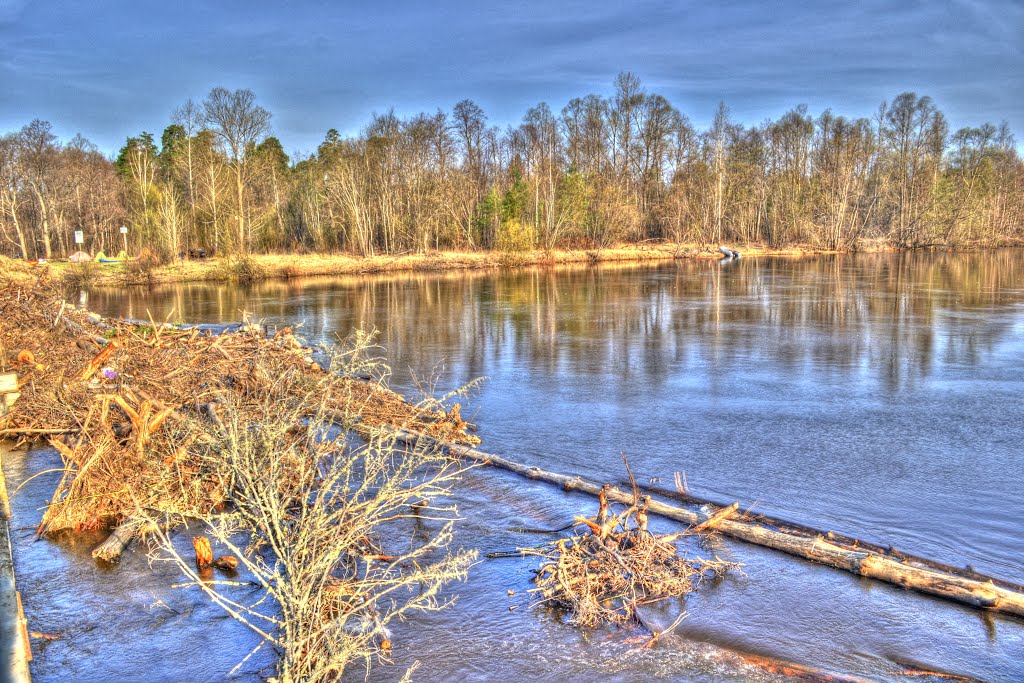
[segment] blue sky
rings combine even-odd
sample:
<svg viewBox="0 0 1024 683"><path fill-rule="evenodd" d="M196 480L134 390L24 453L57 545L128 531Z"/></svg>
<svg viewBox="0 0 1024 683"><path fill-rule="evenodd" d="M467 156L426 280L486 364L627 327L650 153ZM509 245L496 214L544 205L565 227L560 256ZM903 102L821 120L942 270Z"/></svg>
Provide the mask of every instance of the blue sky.
<svg viewBox="0 0 1024 683"><path fill-rule="evenodd" d="M142 129L159 134L170 121L170 112L189 98L200 102L212 87L250 88L273 114L273 130L289 152L312 152L331 126L345 133L357 132L373 113L394 107L400 115L445 108L468 96L482 106L493 124L517 123L528 107L545 100L557 111L573 96L609 93L615 73L628 69L640 77L646 89L664 95L699 127L705 127L720 100L727 102L735 119L753 125L805 102L815 116L827 107L847 116L870 116L881 102L907 89L932 96L954 127L1007 120L1019 139L1024 137L1024 3L1003 1L857 2L782 3L725 1L681 2L422 2L271 2L230 0L195 2L0 0L0 132L16 130L33 118L49 119L63 139L80 132L109 153Z"/></svg>

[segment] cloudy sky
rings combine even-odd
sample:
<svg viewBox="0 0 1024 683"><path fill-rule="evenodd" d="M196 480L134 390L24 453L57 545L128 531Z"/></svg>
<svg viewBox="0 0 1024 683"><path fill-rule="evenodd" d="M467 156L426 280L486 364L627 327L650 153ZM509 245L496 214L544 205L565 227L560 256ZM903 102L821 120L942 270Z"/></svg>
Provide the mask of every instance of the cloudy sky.
<svg viewBox="0 0 1024 683"><path fill-rule="evenodd" d="M955 127L1007 120L1019 139L1024 138L1024 2L1004 1L741 2L737 1L620 2L578 1L501 2L263 2L259 0L199 2L0 0L0 133L18 129L34 117L49 120L63 139L80 132L110 153L142 129L158 134L170 121L170 112L190 97L200 102L212 87L250 88L273 114L274 131L289 152L313 152L329 127L356 133L373 113L393 107L401 115L450 107L461 98L475 99L497 126L518 122L528 107L545 100L557 111L572 97L590 93L609 94L615 73L628 69L639 76L646 90L663 94L699 127L707 125L719 101L727 102L736 120L753 125L805 102L815 116L827 107L847 116L870 116L881 102L907 90L931 95Z"/></svg>

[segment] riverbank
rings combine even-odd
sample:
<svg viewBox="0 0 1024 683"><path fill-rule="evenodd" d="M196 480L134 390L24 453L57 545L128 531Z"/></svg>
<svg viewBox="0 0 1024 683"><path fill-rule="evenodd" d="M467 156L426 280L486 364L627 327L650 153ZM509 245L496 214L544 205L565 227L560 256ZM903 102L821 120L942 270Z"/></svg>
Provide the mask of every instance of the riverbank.
<svg viewBox="0 0 1024 683"><path fill-rule="evenodd" d="M56 262L46 264L54 276L70 284L94 286L210 281L248 281L330 275L343 275L411 271L478 270L528 266L590 263L659 261L675 259L715 259L723 257L717 248L704 245L657 242L640 244L624 244L600 249L560 250L537 250L525 252L471 251L445 251L361 257L349 254L256 254L241 258L230 257L195 260L176 260L170 264L147 266L138 263L120 264L75 264ZM794 256L835 253L803 245L775 248L762 244L730 244L745 257L768 256ZM863 242L859 250L871 252L894 251L885 241Z"/></svg>

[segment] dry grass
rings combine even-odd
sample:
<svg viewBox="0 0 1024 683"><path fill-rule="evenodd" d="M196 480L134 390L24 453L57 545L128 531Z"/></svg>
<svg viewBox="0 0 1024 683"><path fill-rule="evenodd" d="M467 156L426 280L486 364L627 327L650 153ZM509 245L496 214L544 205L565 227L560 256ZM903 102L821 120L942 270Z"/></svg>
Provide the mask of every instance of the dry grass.
<svg viewBox="0 0 1024 683"><path fill-rule="evenodd" d="M155 283L201 281L250 281L269 278L292 278L323 275L337 275L413 271L440 271L545 265L620 262L641 262L688 258L716 259L721 257L716 246L662 242L623 244L600 249L567 249L539 250L510 253L495 251L446 251L362 257L345 254L271 254L253 255L240 259L230 257L191 261L176 261L153 269L150 280ZM775 248L762 244L730 244L745 256L785 255L790 256L830 253L812 245L803 245ZM126 264L105 265L97 271L93 285L117 285L123 283ZM859 245L859 251L891 251L892 247L882 242L866 241ZM60 275L69 269L70 263L52 263L47 266Z"/></svg>
<svg viewBox="0 0 1024 683"><path fill-rule="evenodd" d="M0 286L6 282L11 282L25 284L32 282L35 268L22 260L9 258L4 256L0 256Z"/></svg>

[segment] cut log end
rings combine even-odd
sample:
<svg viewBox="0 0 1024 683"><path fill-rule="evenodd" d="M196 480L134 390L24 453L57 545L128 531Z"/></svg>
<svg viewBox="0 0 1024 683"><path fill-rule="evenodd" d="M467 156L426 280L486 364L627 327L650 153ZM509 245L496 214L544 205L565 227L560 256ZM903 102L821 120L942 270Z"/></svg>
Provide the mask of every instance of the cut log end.
<svg viewBox="0 0 1024 683"><path fill-rule="evenodd" d="M214 559L209 539L204 536L195 536L193 539L196 566L201 569L212 565Z"/></svg>

